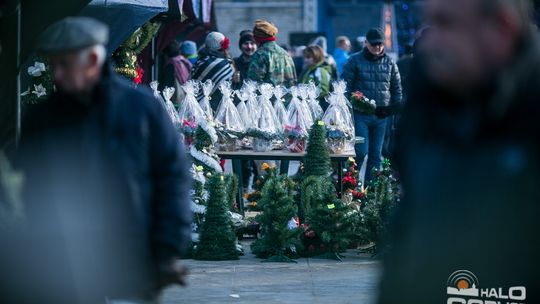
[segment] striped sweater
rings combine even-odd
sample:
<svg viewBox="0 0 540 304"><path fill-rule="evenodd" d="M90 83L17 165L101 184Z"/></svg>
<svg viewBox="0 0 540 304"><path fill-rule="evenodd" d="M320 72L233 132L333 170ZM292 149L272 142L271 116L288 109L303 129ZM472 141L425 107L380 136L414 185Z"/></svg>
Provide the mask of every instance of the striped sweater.
<svg viewBox="0 0 540 304"><path fill-rule="evenodd" d="M221 100L221 95L219 88L220 83L227 81L231 81L234 71L232 64L228 59L219 57L212 55L207 55L198 59L193 68L191 75L191 79L203 82L209 79L213 82L214 86L211 95L211 105L214 110L216 110L218 105ZM199 92L197 98L200 101L203 97L201 89Z"/></svg>

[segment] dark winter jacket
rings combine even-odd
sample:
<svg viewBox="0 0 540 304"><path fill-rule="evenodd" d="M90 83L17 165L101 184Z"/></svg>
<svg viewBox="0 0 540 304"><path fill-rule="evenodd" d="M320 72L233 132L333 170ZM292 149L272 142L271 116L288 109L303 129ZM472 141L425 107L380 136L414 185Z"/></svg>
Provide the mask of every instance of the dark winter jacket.
<svg viewBox="0 0 540 304"><path fill-rule="evenodd" d="M351 94L356 91L361 91L367 98L375 100L378 107L396 107L401 103L402 95L401 79L398 68L394 61L386 54L381 57L374 57L366 48L364 50L351 56L343 68L342 79L346 81L348 94Z"/></svg>
<svg viewBox="0 0 540 304"><path fill-rule="evenodd" d="M32 255L21 257L22 261L38 266L35 273L20 273L35 297L44 303L75 303L74 296L92 303L107 296L113 299L132 297L144 297L156 291L158 284L158 265L181 254L190 238L191 226L191 213L189 205L189 191L191 184L188 161L184 155L182 144L165 110L149 91L143 88L135 89L108 68L104 68L102 79L88 103L81 103L71 96L56 93L48 100L30 109L23 122L23 131L17 159L18 168L25 173L24 199L26 215L32 227L26 250L40 254L32 261ZM55 299L48 302L41 299Z"/></svg>
<svg viewBox="0 0 540 304"><path fill-rule="evenodd" d="M512 65L498 74L497 79L471 90L469 94L459 96L432 83L423 70L421 54L415 57L411 72L411 89L399 129L396 159L402 182L404 197L397 215L391 239L393 247L385 263L379 303L446 303L449 297L446 291L447 280L456 270L468 270L478 278L478 289L501 289L504 297L511 286L526 286L526 303L540 303L539 278L540 266L538 262L540 221L540 125L538 118L540 111L540 45L531 33ZM422 288L417 287L418 277L422 280Z"/></svg>

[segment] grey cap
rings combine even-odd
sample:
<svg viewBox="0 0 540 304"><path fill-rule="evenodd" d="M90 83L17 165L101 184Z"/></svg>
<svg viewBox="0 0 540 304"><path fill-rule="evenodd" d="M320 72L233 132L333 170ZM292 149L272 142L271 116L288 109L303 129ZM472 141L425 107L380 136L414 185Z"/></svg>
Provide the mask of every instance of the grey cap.
<svg viewBox="0 0 540 304"><path fill-rule="evenodd" d="M87 17L67 17L52 24L43 32L39 39L38 46L38 51L45 53L55 53L78 50L87 47L95 45L106 45L109 37L109 29L107 25L95 19Z"/></svg>

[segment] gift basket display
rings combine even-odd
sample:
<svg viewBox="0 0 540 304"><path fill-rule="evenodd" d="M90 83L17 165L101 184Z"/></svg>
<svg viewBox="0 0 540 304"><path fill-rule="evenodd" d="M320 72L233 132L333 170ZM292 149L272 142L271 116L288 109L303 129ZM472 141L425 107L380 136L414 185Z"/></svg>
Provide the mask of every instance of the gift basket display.
<svg viewBox="0 0 540 304"><path fill-rule="evenodd" d="M205 114L207 119L210 121L214 119L214 114L212 108L210 104L210 96L212 92L213 88L213 85L212 80L208 79L204 83L200 84L201 90L202 88L203 97L199 103L199 104L201 108Z"/></svg>
<svg viewBox="0 0 540 304"><path fill-rule="evenodd" d="M235 151L237 146L237 142L243 135L245 128L237 109L232 100L232 96L231 83L220 83L219 89L221 92L223 97L217 110L215 119L216 125L216 130L218 134L218 141L215 148L220 151Z"/></svg>
<svg viewBox="0 0 540 304"><path fill-rule="evenodd" d="M274 92L273 92L276 99L274 103L274 109L279 125L280 126L284 126L289 123L288 122L288 115L284 105L284 97L287 93L286 89L282 86L275 86L274 88Z"/></svg>
<svg viewBox="0 0 540 304"><path fill-rule="evenodd" d="M279 124L270 100L273 94L273 86L269 84L262 84L259 89L261 94L260 99L260 110L256 119L256 124L247 129L246 136L252 137L253 150L256 152L267 152L272 150L274 146L273 141L279 139L280 139L280 131Z"/></svg>
<svg viewBox="0 0 540 304"><path fill-rule="evenodd" d="M306 142L311 125L309 121L309 117L306 113L301 101L295 95L297 90L293 87L291 90L293 97L289 105L288 110L287 119L289 123L284 126L284 134L286 138L287 142L287 149L291 152L297 153L304 152L306 146Z"/></svg>
<svg viewBox="0 0 540 304"><path fill-rule="evenodd" d="M177 111L176 110L171 100L174 94L175 90L174 88L170 87L165 87L165 88L162 93L164 102L165 108L174 125L177 130L181 130L181 126L182 124Z"/></svg>
<svg viewBox="0 0 540 304"><path fill-rule="evenodd" d="M351 113L349 109L350 105L345 96L346 86L345 81L342 81L333 83L334 91L328 98L330 105L324 115L323 120L327 128L327 140L329 149L332 153L341 154L347 151L354 149L355 138L354 137L354 127Z"/></svg>
<svg viewBox="0 0 540 304"><path fill-rule="evenodd" d="M292 97L291 102L287 110L290 114L291 108L292 100L297 100L297 105L302 113L302 114L306 120L306 122L309 126L313 125L314 121L311 112L307 103L308 95L307 85L300 85L297 87L291 87L290 91Z"/></svg>
<svg viewBox="0 0 540 304"><path fill-rule="evenodd" d="M314 121L316 121L322 119L324 112L320 104L318 99L320 95L320 91L318 87L311 81L307 87L308 102L307 100L307 102Z"/></svg>
<svg viewBox="0 0 540 304"><path fill-rule="evenodd" d="M193 137L197 128L197 122L201 118L205 117L204 113L196 99L199 88L198 82L189 80L182 88L185 93L184 99L181 103L178 113L179 118L182 124L181 129L182 133L184 137L184 142L187 147L193 143Z"/></svg>

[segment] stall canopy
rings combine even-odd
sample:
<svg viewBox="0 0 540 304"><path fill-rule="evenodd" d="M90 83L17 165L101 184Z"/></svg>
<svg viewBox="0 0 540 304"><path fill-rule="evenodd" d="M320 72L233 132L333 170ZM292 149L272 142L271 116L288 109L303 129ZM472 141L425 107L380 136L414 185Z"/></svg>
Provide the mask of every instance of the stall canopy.
<svg viewBox="0 0 540 304"><path fill-rule="evenodd" d="M110 39L108 47L109 54L115 51L135 30L155 16L160 13L168 11L168 0L92 0L80 13L79 15L93 17L102 21L109 25L110 29Z"/></svg>

